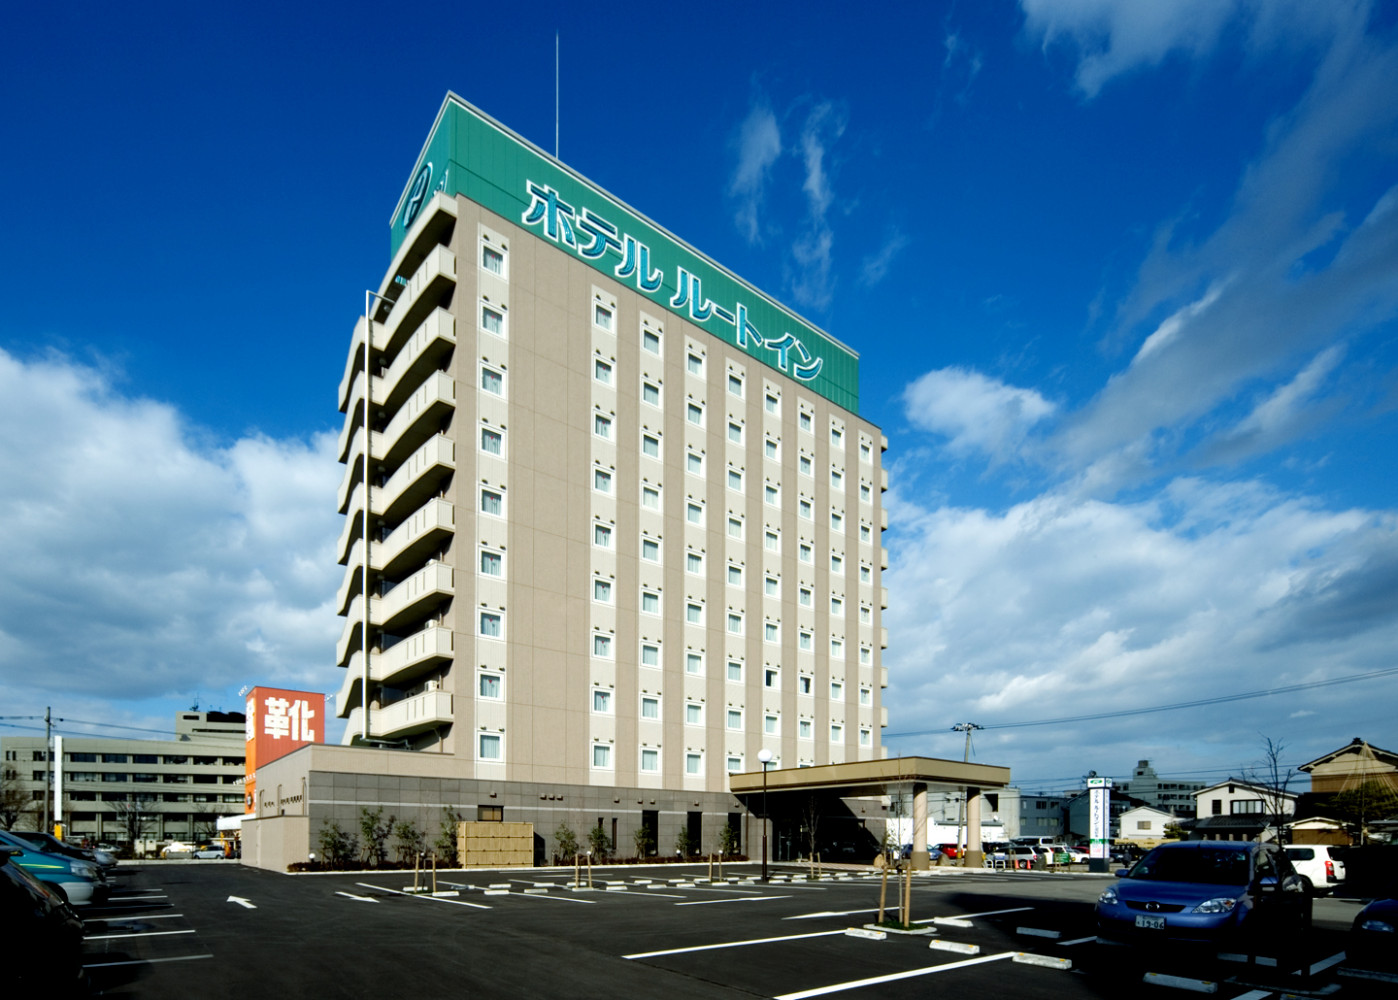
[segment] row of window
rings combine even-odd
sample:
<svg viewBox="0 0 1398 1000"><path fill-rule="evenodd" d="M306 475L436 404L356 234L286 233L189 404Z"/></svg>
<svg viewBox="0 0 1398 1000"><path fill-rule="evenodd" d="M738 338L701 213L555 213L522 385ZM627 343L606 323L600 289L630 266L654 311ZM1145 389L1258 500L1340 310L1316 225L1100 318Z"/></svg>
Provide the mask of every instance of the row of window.
<svg viewBox="0 0 1398 1000"><path fill-rule="evenodd" d="M504 700L504 680L502 672L482 671L478 675L478 697L487 700ZM592 692L592 711L597 714L614 714L613 691L596 686ZM641 695L640 714L641 719L659 720L661 695L647 692ZM703 725L703 704L698 702L686 701L685 723ZM798 676L798 695L814 695L815 678L812 674L803 673ZM743 678L743 663L737 660L729 660L727 678L731 682L741 683ZM727 729L742 729L742 708L727 708ZM768 666L764 672L764 687L780 688L780 669ZM862 707L873 707L873 688L862 684L858 689L858 704ZM845 685L843 681L833 680L829 683L831 701L842 702L845 696ZM689 653L687 673L702 674L702 655Z"/></svg>
<svg viewBox="0 0 1398 1000"><path fill-rule="evenodd" d="M505 760L504 734L483 732L477 735L477 757L479 761L495 763ZM597 741L591 744L591 769L601 771L614 771L614 743ZM661 769L661 748L641 746L638 755L638 770L644 774L659 774ZM702 777L705 772L705 751L686 750L684 757L684 771L687 776ZM727 754L725 764L727 773L741 773L746 769L743 754ZM872 730L860 728L860 746L872 746ZM843 727L832 726L832 742L843 743L843 733L836 737L834 731ZM780 766L778 761L772 766Z"/></svg>
<svg viewBox="0 0 1398 1000"><path fill-rule="evenodd" d="M593 545L599 548L613 549L615 532L612 524L599 518L594 520L593 533ZM661 540L643 530L641 537L640 558L658 563L661 559ZM745 518L740 514L729 514L727 535L740 542L745 538ZM770 526L763 529L764 549L780 554L781 548L781 530ZM800 540L797 549L798 561L809 564L814 564L814 544ZM830 555L830 571L837 574L844 571L845 554L833 551ZM859 583L872 584L872 565L861 561L858 568ZM687 558L686 567L698 566L690 572L702 572L702 565ZM689 555L701 559L701 554L689 550Z"/></svg>
<svg viewBox="0 0 1398 1000"><path fill-rule="evenodd" d="M594 627L592 638L592 657L610 660L615 658L615 645L613 636L608 630ZM489 638L503 638L503 611L481 611L480 635ZM660 667L660 645L658 641L643 640L640 647L640 665ZM743 636L743 612L729 610L726 619L726 630L730 635ZM686 623L703 626L702 603L691 602L686 604ZM765 642L775 644L780 643L780 631L778 623L768 620L763 622L763 637ZM814 652L814 633L807 629L798 629L798 651ZM830 640L830 659L845 660L845 640L833 636ZM859 657L861 665L872 665L872 648L861 644ZM700 654L690 653L688 657L700 660ZM780 685L767 684L771 687Z"/></svg>
<svg viewBox="0 0 1398 1000"><path fill-rule="evenodd" d="M76 751L63 754L65 761L76 763L130 764L216 766L244 766L245 761L243 757L198 756L86 752ZM31 760L44 761L49 758L45 750L31 751ZM6 751L6 760L18 760L18 751Z"/></svg>

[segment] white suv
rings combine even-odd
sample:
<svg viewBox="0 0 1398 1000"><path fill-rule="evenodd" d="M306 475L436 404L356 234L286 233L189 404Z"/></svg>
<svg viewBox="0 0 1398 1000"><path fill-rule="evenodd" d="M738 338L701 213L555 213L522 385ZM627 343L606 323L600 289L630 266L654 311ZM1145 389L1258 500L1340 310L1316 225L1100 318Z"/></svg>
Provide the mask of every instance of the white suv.
<svg viewBox="0 0 1398 1000"><path fill-rule="evenodd" d="M1332 856L1330 847L1326 845L1294 845L1285 847L1284 851L1305 883L1308 892L1315 893L1317 885L1323 889L1345 880L1345 869L1344 862Z"/></svg>

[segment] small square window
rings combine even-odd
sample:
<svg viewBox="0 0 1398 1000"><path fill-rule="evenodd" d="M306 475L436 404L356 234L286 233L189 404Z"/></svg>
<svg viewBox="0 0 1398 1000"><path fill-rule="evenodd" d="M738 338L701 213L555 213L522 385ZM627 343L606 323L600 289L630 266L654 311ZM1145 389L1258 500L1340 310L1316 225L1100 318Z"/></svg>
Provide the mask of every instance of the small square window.
<svg viewBox="0 0 1398 1000"><path fill-rule="evenodd" d="M703 771L703 762L702 753L694 752L686 753L686 774L692 776L702 775Z"/></svg>
<svg viewBox="0 0 1398 1000"><path fill-rule="evenodd" d="M640 770L645 773L655 773L659 771L659 751L655 749L643 748L641 751L640 766Z"/></svg>
<svg viewBox="0 0 1398 1000"><path fill-rule="evenodd" d="M764 623L764 642L775 643L779 642L779 625L774 622L768 621Z"/></svg>
<svg viewBox="0 0 1398 1000"><path fill-rule="evenodd" d="M641 545L641 558L648 561L658 562L660 558L660 546L657 540L643 537Z"/></svg>
<svg viewBox="0 0 1398 1000"><path fill-rule="evenodd" d="M832 446L839 447L843 445L843 432L837 427L831 427L831 440Z"/></svg>
<svg viewBox="0 0 1398 1000"><path fill-rule="evenodd" d="M655 697L643 696L641 700L641 717L644 719L657 720L660 718L659 699Z"/></svg>
<svg viewBox="0 0 1398 1000"><path fill-rule="evenodd" d="M594 470L594 489L600 492L608 494L612 493L612 474L605 470L599 468Z"/></svg>
<svg viewBox="0 0 1398 1000"><path fill-rule="evenodd" d="M599 744L594 744L592 748L592 767L596 769L611 769L611 746Z"/></svg>
<svg viewBox="0 0 1398 1000"><path fill-rule="evenodd" d="M641 500L642 506L648 509L656 510L660 510L660 491L658 487L653 486L643 483L641 491Z"/></svg>
<svg viewBox="0 0 1398 1000"><path fill-rule="evenodd" d="M844 659L844 644L841 639L831 638L831 650L830 654L832 659Z"/></svg>
<svg viewBox="0 0 1398 1000"><path fill-rule="evenodd" d="M859 732L859 745L862 747L868 747L872 745L872 730L862 726Z"/></svg>
<svg viewBox="0 0 1398 1000"><path fill-rule="evenodd" d="M730 564L727 568L727 581L729 585L740 587L743 585L743 572L742 567Z"/></svg>
<svg viewBox="0 0 1398 1000"><path fill-rule="evenodd" d="M763 675L763 681L764 687L771 689L776 689L780 687L780 672L778 668L769 666L764 668Z"/></svg>
<svg viewBox="0 0 1398 1000"><path fill-rule="evenodd" d="M872 572L871 567L866 564L861 564L859 568L859 578L861 583L871 583L872 579Z"/></svg>
<svg viewBox="0 0 1398 1000"><path fill-rule="evenodd" d="M611 309L597 302L594 307L594 321L595 325L604 330L609 332L613 330L614 326L614 316Z"/></svg>
<svg viewBox="0 0 1398 1000"><path fill-rule="evenodd" d="M500 553L488 550L480 550L480 574L489 576L498 577L503 575L502 557Z"/></svg>
<svg viewBox="0 0 1398 1000"><path fill-rule="evenodd" d="M704 369L704 360L702 356L690 351L687 355L686 365L688 372L693 375L702 376Z"/></svg>
<svg viewBox="0 0 1398 1000"><path fill-rule="evenodd" d="M742 730L742 710L731 708L727 710L727 728L731 730Z"/></svg>
<svg viewBox="0 0 1398 1000"><path fill-rule="evenodd" d="M771 529L764 530L764 547L769 551L776 552L780 552L780 536L778 532Z"/></svg>
<svg viewBox="0 0 1398 1000"><path fill-rule="evenodd" d="M478 679L478 685L479 697L491 700L498 700L502 698L502 678L499 674L481 673Z"/></svg>
<svg viewBox="0 0 1398 1000"><path fill-rule="evenodd" d="M764 500L769 505L776 506L780 506L780 490L776 485L770 484L764 484Z"/></svg>
<svg viewBox="0 0 1398 1000"><path fill-rule="evenodd" d="M479 734L478 745L478 755L480 760L502 760L502 738L497 734Z"/></svg>
<svg viewBox="0 0 1398 1000"><path fill-rule="evenodd" d="M641 612L649 614L658 615L660 612L660 596L657 591L643 590L641 596Z"/></svg>
<svg viewBox="0 0 1398 1000"><path fill-rule="evenodd" d="M503 454L503 432L492 428L482 427L480 438L480 448L483 453L499 456Z"/></svg>
<svg viewBox="0 0 1398 1000"><path fill-rule="evenodd" d="M733 443L742 444L743 440L743 426L737 422L730 421L727 426L727 430L728 440Z"/></svg>
<svg viewBox="0 0 1398 1000"><path fill-rule="evenodd" d="M839 470L832 469L831 474L831 483L832 489L841 489L843 476Z"/></svg>
<svg viewBox="0 0 1398 1000"><path fill-rule="evenodd" d="M482 305L480 325L485 332L498 336L504 336L505 332L503 312L488 305Z"/></svg>
<svg viewBox="0 0 1398 1000"><path fill-rule="evenodd" d="M869 525L861 523L859 529L860 541L866 543L872 541L871 530Z"/></svg>
<svg viewBox="0 0 1398 1000"><path fill-rule="evenodd" d="M600 359L596 359L594 365L594 376L597 381L608 386L612 384L613 368L609 362Z"/></svg>
<svg viewBox="0 0 1398 1000"><path fill-rule="evenodd" d="M861 461L871 461L871 448L870 444L862 440L861 441L859 447L859 452Z"/></svg>
<svg viewBox="0 0 1398 1000"><path fill-rule="evenodd" d="M831 512L831 530L838 532L843 532L843 526L844 522L843 515L837 512Z"/></svg>
<svg viewBox="0 0 1398 1000"><path fill-rule="evenodd" d="M766 459L773 460L779 459L779 446L777 441L767 437L764 441L764 455Z"/></svg>
<svg viewBox="0 0 1398 1000"><path fill-rule="evenodd" d="M594 689L592 693L593 697L592 712L602 714L611 714L612 710L612 696L610 691Z"/></svg>
<svg viewBox="0 0 1398 1000"><path fill-rule="evenodd" d="M813 591L807 587L800 587L798 591L798 601L801 606L809 607L813 606Z"/></svg>
<svg viewBox="0 0 1398 1000"><path fill-rule="evenodd" d="M843 571L843 558L839 555L832 554L831 558L830 567L832 573L839 573Z"/></svg>
<svg viewBox="0 0 1398 1000"><path fill-rule="evenodd" d="M651 330L642 330L642 345L643 349L650 353L656 354L660 354L661 348L660 336Z"/></svg>
<svg viewBox="0 0 1398 1000"><path fill-rule="evenodd" d="M481 389L485 392L499 396L503 396L503 373L484 366L481 369Z"/></svg>
<svg viewBox="0 0 1398 1000"><path fill-rule="evenodd" d="M686 673L693 675L702 675L703 671L703 658L702 654L694 652L690 652L686 654Z"/></svg>
<svg viewBox="0 0 1398 1000"><path fill-rule="evenodd" d="M743 397L743 381L742 376L729 372L727 384L729 393L739 397Z"/></svg>
<svg viewBox="0 0 1398 1000"><path fill-rule="evenodd" d="M479 635L484 638L503 638L503 617L501 613L484 611L479 614Z"/></svg>
<svg viewBox="0 0 1398 1000"><path fill-rule="evenodd" d="M811 476L813 472L812 460L807 456L801 455L798 461L798 467L799 471L802 475Z"/></svg>
<svg viewBox="0 0 1398 1000"><path fill-rule="evenodd" d="M805 719L801 719L798 723L798 738L805 740L813 739L812 724L811 720Z"/></svg>
<svg viewBox="0 0 1398 1000"><path fill-rule="evenodd" d="M594 545L599 547L610 548L612 545L612 528L606 525L598 524L594 524Z"/></svg>
<svg viewBox="0 0 1398 1000"><path fill-rule="evenodd" d="M844 697L843 692L843 686L842 682L832 680L831 685L831 694L830 696L833 701L842 701Z"/></svg>
<svg viewBox="0 0 1398 1000"><path fill-rule="evenodd" d="M813 651L813 633L806 630L801 630L798 634L798 648L803 651Z"/></svg>
<svg viewBox="0 0 1398 1000"><path fill-rule="evenodd" d="M594 588L594 600L603 603L612 604L613 586L610 581L594 578L593 582Z"/></svg>
<svg viewBox="0 0 1398 1000"><path fill-rule="evenodd" d="M733 612L729 612L726 619L727 631L731 634L742 634L743 630L743 618L741 613Z"/></svg>
<svg viewBox="0 0 1398 1000"><path fill-rule="evenodd" d="M814 678L808 674L801 674L798 678L798 693L804 695L809 695L813 694Z"/></svg>
<svg viewBox="0 0 1398 1000"><path fill-rule="evenodd" d="M689 500L686 505L686 519L691 524L702 525L704 518L704 507L700 504Z"/></svg>
<svg viewBox="0 0 1398 1000"><path fill-rule="evenodd" d="M871 492L870 487L866 484L861 483L859 489L859 494L861 502L868 503L871 501Z"/></svg>
<svg viewBox="0 0 1398 1000"><path fill-rule="evenodd" d="M831 601L831 607L830 612L832 616L839 616L843 614L843 600L838 597L832 596Z"/></svg>
<svg viewBox="0 0 1398 1000"><path fill-rule="evenodd" d="M503 493L484 488L481 491L481 499L480 508L482 513L497 516L503 516Z"/></svg>
<svg viewBox="0 0 1398 1000"><path fill-rule="evenodd" d="M703 477L703 456L693 451L688 451L686 459L686 471L691 475Z"/></svg>
<svg viewBox="0 0 1398 1000"><path fill-rule="evenodd" d="M609 440L612 438L612 419L601 414L594 414L594 434L601 438Z"/></svg>
<svg viewBox="0 0 1398 1000"><path fill-rule="evenodd" d="M686 708L685 723L691 725L701 725L703 722L702 705L691 702L686 704Z"/></svg>
<svg viewBox="0 0 1398 1000"><path fill-rule="evenodd" d="M593 634L593 655L597 657L608 658L612 657L612 640L610 636L599 634Z"/></svg>
<svg viewBox="0 0 1398 1000"><path fill-rule="evenodd" d="M811 414L805 410L801 410L798 415L798 426L801 431L809 432L812 431L813 426Z"/></svg>
<svg viewBox="0 0 1398 1000"><path fill-rule="evenodd" d="M505 257L501 251L489 245L481 245L481 266L485 271L498 276L503 276L505 268Z"/></svg>
<svg viewBox="0 0 1398 1000"><path fill-rule="evenodd" d="M780 409L780 399L779 395L771 391L765 392L764 403L765 408L768 413L777 414Z"/></svg>
<svg viewBox="0 0 1398 1000"><path fill-rule="evenodd" d="M646 457L659 458L660 454L660 442L657 436L650 434L642 434L642 452Z"/></svg>
<svg viewBox="0 0 1398 1000"><path fill-rule="evenodd" d="M692 574L698 575L702 575L703 571L703 558L702 554L690 551L686 553L686 571Z"/></svg>
<svg viewBox="0 0 1398 1000"><path fill-rule="evenodd" d="M729 682L741 683L743 679L743 667L741 661L733 660L728 660L726 666L726 677Z"/></svg>
<svg viewBox="0 0 1398 1000"><path fill-rule="evenodd" d="M780 731L780 725L779 716L771 713L764 715L764 733L770 735L778 735Z"/></svg>
<svg viewBox="0 0 1398 1000"><path fill-rule="evenodd" d="M813 505L811 501L803 497L798 500L798 513L801 518L809 520L813 520Z"/></svg>
<svg viewBox="0 0 1398 1000"><path fill-rule="evenodd" d="M693 402L688 402L686 408L686 416L688 421L695 425L702 426L703 422L703 407Z"/></svg>
<svg viewBox="0 0 1398 1000"><path fill-rule="evenodd" d="M813 556L813 551L811 545L804 543L800 543L798 550L798 557L800 561L808 563L812 562Z"/></svg>
<svg viewBox="0 0 1398 1000"><path fill-rule="evenodd" d="M861 665L870 665L872 662L872 647L861 645L859 652L859 661Z"/></svg>
<svg viewBox="0 0 1398 1000"><path fill-rule="evenodd" d="M686 622L690 624L699 625L703 625L703 605L696 602L688 602L686 605Z"/></svg>
<svg viewBox="0 0 1398 1000"><path fill-rule="evenodd" d="M764 579L764 592L766 596L773 597L779 596L780 592L780 582L778 577L771 575L767 575Z"/></svg>
<svg viewBox="0 0 1398 1000"><path fill-rule="evenodd" d="M640 665L646 667L660 667L660 650L659 646L653 643L642 643L640 649Z"/></svg>
<svg viewBox="0 0 1398 1000"><path fill-rule="evenodd" d="M861 686L859 690L859 705L867 707L872 705L872 688L867 686Z"/></svg>
<svg viewBox="0 0 1398 1000"><path fill-rule="evenodd" d="M730 516L728 519L728 536L738 539L742 539L744 533L743 526L743 521L739 518Z"/></svg>
<svg viewBox="0 0 1398 1000"><path fill-rule="evenodd" d="M861 604L859 608L859 617L860 623L866 625L871 624L872 616L872 609L870 605Z"/></svg>
<svg viewBox="0 0 1398 1000"><path fill-rule="evenodd" d="M839 724L832 724L830 728L830 739L832 743L844 743L843 726Z"/></svg>
<svg viewBox="0 0 1398 1000"><path fill-rule="evenodd" d="M729 467L727 475L728 488L737 492L741 492L743 488L743 472Z"/></svg>
<svg viewBox="0 0 1398 1000"><path fill-rule="evenodd" d="M643 382L642 389L642 400L647 404L654 406L660 406L660 387L654 383L648 382Z"/></svg>

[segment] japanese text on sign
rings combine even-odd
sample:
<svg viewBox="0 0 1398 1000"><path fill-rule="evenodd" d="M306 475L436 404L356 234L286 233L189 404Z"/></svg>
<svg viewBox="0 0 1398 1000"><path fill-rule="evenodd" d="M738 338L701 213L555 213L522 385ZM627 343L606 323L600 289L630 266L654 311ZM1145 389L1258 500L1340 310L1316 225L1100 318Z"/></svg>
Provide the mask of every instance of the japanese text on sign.
<svg viewBox="0 0 1398 1000"><path fill-rule="evenodd" d="M275 739L289 738L294 741L307 741L312 742L316 739L312 721L316 714L305 700L299 699L293 700L269 695L264 701L265 711L262 716L263 733Z"/></svg>

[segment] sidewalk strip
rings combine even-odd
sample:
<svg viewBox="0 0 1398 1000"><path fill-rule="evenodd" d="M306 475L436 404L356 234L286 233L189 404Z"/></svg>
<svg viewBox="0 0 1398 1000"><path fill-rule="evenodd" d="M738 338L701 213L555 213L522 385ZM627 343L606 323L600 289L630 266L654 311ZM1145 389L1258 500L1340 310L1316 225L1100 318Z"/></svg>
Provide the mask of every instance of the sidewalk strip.
<svg viewBox="0 0 1398 1000"><path fill-rule="evenodd" d="M788 941L839 935L844 935L844 928L840 930L736 941L707 945L662 950L624 955L620 957L627 960L635 960L677 954L681 954Z"/></svg>
<svg viewBox="0 0 1398 1000"><path fill-rule="evenodd" d="M778 996L774 1000L804 1000L833 993L933 974L1011 958L1017 953L1005 952L994 955L985 956L929 967L822 987Z"/></svg>

